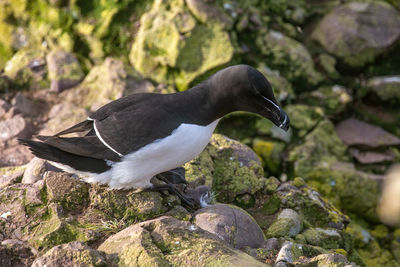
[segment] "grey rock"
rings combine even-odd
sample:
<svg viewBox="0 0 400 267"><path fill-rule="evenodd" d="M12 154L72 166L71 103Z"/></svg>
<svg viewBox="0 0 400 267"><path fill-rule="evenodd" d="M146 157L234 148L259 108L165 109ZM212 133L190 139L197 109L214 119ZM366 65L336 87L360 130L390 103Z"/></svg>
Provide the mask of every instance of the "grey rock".
<svg viewBox="0 0 400 267"><path fill-rule="evenodd" d="M96 250L95 250L84 244L76 241L67 244L59 245L51 249L42 256L38 258L33 262L32 267L48 267L71 266L77 267L102 266L107 266L106 258L104 254Z"/></svg>
<svg viewBox="0 0 400 267"><path fill-rule="evenodd" d="M384 51L397 41L400 35L400 16L398 11L388 3L381 1L375 1L373 2L351 2L340 6L334 9L325 16L317 26L312 34L312 38L317 41L330 53L341 58L351 66L362 66L366 63L373 60L376 56Z"/></svg>
<svg viewBox="0 0 400 267"><path fill-rule="evenodd" d="M35 157L29 162L27 166L25 171L23 175L22 183L28 184L32 184L41 179L42 179L45 169L46 171L45 164L45 160Z"/></svg>
<svg viewBox="0 0 400 267"><path fill-rule="evenodd" d="M400 103L400 75L394 75L392 76L384 76L374 77L369 79L365 82L365 86L368 90L373 92L383 101L388 101L392 103Z"/></svg>
<svg viewBox="0 0 400 267"><path fill-rule="evenodd" d="M11 105L2 99L0 99L0 118L7 113L11 106Z"/></svg>
<svg viewBox="0 0 400 267"><path fill-rule="evenodd" d="M38 105L36 104L30 99L26 97L20 93L16 93L18 94L13 98L11 104L12 102L13 107L14 107L23 114L27 116L34 116L38 113L39 109Z"/></svg>
<svg viewBox="0 0 400 267"><path fill-rule="evenodd" d="M268 229L267 233L267 237L280 237L287 236L291 237L296 235L300 233L302 229L303 225L302 221L298 213L295 211L291 209L283 209L279 214L276 220L272 223Z"/></svg>
<svg viewBox="0 0 400 267"><path fill-rule="evenodd" d="M51 80L51 91L60 92L64 90L72 87L78 84L84 78L84 74L80 66L78 61L74 55L65 51L57 49L50 52L46 57L49 72L49 76Z"/></svg>
<svg viewBox="0 0 400 267"><path fill-rule="evenodd" d="M254 248L262 246L264 242L264 235L261 229L252 217L246 212L238 207L224 204L217 204L215 205L211 205L199 210L195 213L193 221L199 227L217 236L222 240L236 248L241 248L245 246L254 247Z"/></svg>
<svg viewBox="0 0 400 267"><path fill-rule="evenodd" d="M6 266L19 267L30 266L34 259L38 253L35 249L24 242L16 239L8 239L1 242L0 247L0 266Z"/></svg>
<svg viewBox="0 0 400 267"><path fill-rule="evenodd" d="M281 267L282 266L286 266L287 265L282 265L284 263L292 263L293 261L292 249L293 243L289 241L286 241L281 248L276 259L275 264L281 263Z"/></svg>
<svg viewBox="0 0 400 267"><path fill-rule="evenodd" d="M262 246L264 248L267 250L278 250L279 248L279 240L276 238L270 238L266 240L265 240Z"/></svg>
<svg viewBox="0 0 400 267"><path fill-rule="evenodd" d="M24 119L20 114L9 119L4 121L0 121L0 142L3 142L16 137L17 138L27 138L31 136L32 132L32 128L31 124Z"/></svg>
<svg viewBox="0 0 400 267"><path fill-rule="evenodd" d="M374 148L388 146L396 145L400 145L400 138L397 137L389 133L378 126L372 125L354 118L349 118L339 123L336 127L336 131L338 135L346 145L351 146L356 145L360 145Z"/></svg>
<svg viewBox="0 0 400 267"><path fill-rule="evenodd" d="M362 151L358 149L352 148L353 149L349 149L350 154L359 162L363 164L370 164L381 163L389 161L393 161L395 158L395 153L391 150L387 150L383 152L366 151Z"/></svg>

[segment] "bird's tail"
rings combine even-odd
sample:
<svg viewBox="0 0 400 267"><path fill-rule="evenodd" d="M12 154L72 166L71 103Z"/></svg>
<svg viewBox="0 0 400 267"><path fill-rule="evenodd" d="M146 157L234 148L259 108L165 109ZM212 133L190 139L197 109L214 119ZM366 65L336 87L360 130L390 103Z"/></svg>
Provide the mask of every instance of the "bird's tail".
<svg viewBox="0 0 400 267"><path fill-rule="evenodd" d="M18 139L19 143L28 147L29 147L30 150L36 157L48 160L50 161L62 163L63 158L65 162L65 159L68 155L63 151L59 149L45 143L37 141L22 139Z"/></svg>
<svg viewBox="0 0 400 267"><path fill-rule="evenodd" d="M28 146L32 153L37 157L50 161L63 164L68 166L75 170L84 172L99 173L109 170L111 168L105 160L77 155L64 151L60 149L49 144L43 142L23 139L18 139L19 143L23 145Z"/></svg>

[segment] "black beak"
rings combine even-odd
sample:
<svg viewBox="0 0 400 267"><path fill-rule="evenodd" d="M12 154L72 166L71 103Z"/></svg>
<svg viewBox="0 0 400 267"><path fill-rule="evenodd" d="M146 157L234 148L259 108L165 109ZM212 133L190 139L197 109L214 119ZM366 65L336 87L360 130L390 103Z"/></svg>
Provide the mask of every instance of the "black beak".
<svg viewBox="0 0 400 267"><path fill-rule="evenodd" d="M277 126L285 131L288 131L290 123L290 120L287 114L281 109L280 112L280 118L281 124Z"/></svg>
<svg viewBox="0 0 400 267"><path fill-rule="evenodd" d="M277 126L285 131L288 131L290 123L290 121L288 115L280 108L278 104L277 104L273 101L265 97L263 97L264 99L263 103L264 107L263 112L259 114L269 119Z"/></svg>

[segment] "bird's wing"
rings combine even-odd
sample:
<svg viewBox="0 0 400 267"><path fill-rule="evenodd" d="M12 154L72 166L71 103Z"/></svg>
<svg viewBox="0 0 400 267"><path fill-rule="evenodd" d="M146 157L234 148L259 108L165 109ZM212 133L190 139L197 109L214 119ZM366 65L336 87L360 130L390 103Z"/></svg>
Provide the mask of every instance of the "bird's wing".
<svg viewBox="0 0 400 267"><path fill-rule="evenodd" d="M124 155L137 150L154 141L165 137L171 134L180 124L179 115L173 113L172 108L167 105L159 105L160 102L149 99L141 101L120 111L114 112L101 119L95 119L94 124L97 136L109 147L121 154Z"/></svg>
<svg viewBox="0 0 400 267"><path fill-rule="evenodd" d="M103 159L112 161L117 162L121 160L121 157L102 143L97 136L92 136L76 137L66 138L55 136L37 136L37 138L47 144L69 153L90 158Z"/></svg>

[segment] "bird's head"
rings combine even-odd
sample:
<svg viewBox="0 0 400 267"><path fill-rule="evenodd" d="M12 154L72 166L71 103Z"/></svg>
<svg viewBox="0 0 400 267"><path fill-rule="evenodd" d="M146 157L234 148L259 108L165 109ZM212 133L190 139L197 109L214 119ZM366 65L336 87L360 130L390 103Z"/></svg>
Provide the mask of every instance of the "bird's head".
<svg viewBox="0 0 400 267"><path fill-rule="evenodd" d="M271 86L265 76L253 67L246 65L236 65L224 69L217 73L212 79L219 84L223 94L228 94L232 96L230 104L235 106L236 110L246 111L258 114L272 121L275 125L284 130L287 131L290 125L290 121L288 116L279 105L276 100Z"/></svg>

